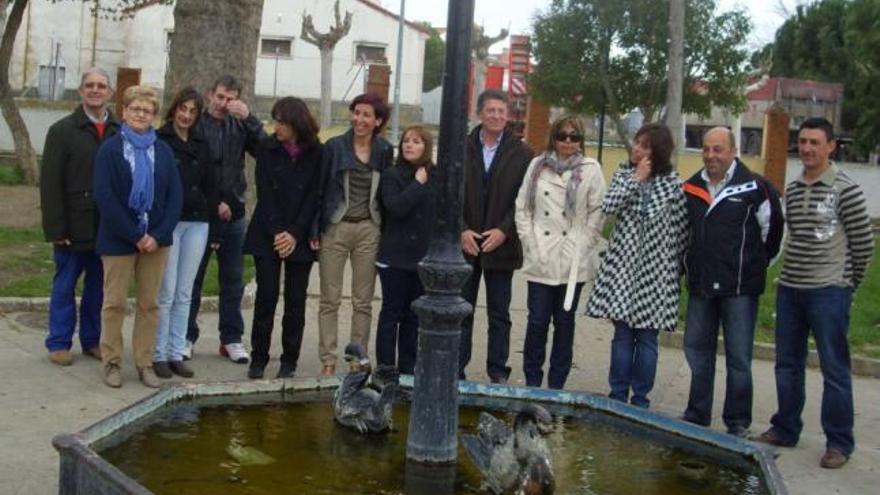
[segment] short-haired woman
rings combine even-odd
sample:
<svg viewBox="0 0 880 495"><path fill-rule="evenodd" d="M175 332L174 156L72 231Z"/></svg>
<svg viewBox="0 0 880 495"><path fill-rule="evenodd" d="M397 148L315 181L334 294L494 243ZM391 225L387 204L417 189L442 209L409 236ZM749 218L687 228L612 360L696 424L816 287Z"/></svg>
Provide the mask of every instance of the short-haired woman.
<svg viewBox="0 0 880 495"><path fill-rule="evenodd" d="M601 237L602 212L601 207L605 186L600 163L584 156L584 132L579 120L571 116L563 116L552 124L546 151L531 161L517 196L515 213L516 229L523 247L523 262L522 273L528 284L527 306L528 318L523 354L523 369L527 386L540 387L544 376L543 368L550 322L553 321L554 331L547 381L549 389L563 389L571 368L575 325L574 318L582 287L594 276L596 268L594 252Z"/></svg>
<svg viewBox="0 0 880 495"><path fill-rule="evenodd" d="M321 376L334 375L337 356L338 314L341 300L344 269L347 261L351 260L351 297L352 309L350 341L359 342L364 349L368 348L372 315L372 300L375 288L376 268L375 264L380 235L381 211L378 195L381 172L393 162L393 146L379 135L387 120L388 108L381 98L372 94L362 94L354 98L349 107L351 114L351 128L344 134L328 140L324 148L322 163L321 210L310 242L315 249L319 249L319 262L321 293L319 309L319 356L322 363Z"/></svg>
<svg viewBox="0 0 880 495"><path fill-rule="evenodd" d="M383 300L376 331L376 348L377 374L396 366L400 373L413 374L417 349L418 318L410 306L424 292L417 270L417 265L427 252L435 216L435 187L432 168L432 136L423 126L411 126L404 130L400 140L396 165L384 170L381 177L380 198L384 213L384 222L376 264L381 282Z"/></svg>
<svg viewBox="0 0 880 495"><path fill-rule="evenodd" d="M219 202L215 170L216 166L211 160L207 142L197 130L196 124L203 111L203 100L199 92L192 87L185 87L176 94L165 115L165 124L156 131L158 138L168 144L173 151L183 190L183 204L180 219L173 231L173 242L169 250L167 264L159 294L159 319L153 363L153 369L159 378L170 378L175 374L188 378L194 376L194 372L183 360L188 358L186 335L190 309L193 284L209 237L210 222L216 219L217 206Z"/></svg>
<svg viewBox="0 0 880 495"><path fill-rule="evenodd" d="M607 215L616 215L616 223L588 304L587 314L594 317L610 319L615 326L609 374L610 398L647 408L650 403L647 397L653 387L657 364L657 342L659 330L674 331L678 320L679 282L688 235L686 206L681 181L670 163L674 145L670 129L660 124L647 124L638 130L633 140L630 159L622 163L613 177L602 208Z"/></svg>
<svg viewBox="0 0 880 495"><path fill-rule="evenodd" d="M178 222L182 204L182 188L172 149L164 142L157 139L152 123L158 109L157 95L154 89L142 86L132 86L123 93L123 123L120 133L106 140L96 155L94 177L94 196L99 215L96 251L101 255L104 271L104 288L101 345L105 384L116 389L122 385L121 367L123 346L122 327L127 305L127 295L131 273L135 274L136 310L133 337L134 358L140 380L148 387L157 388L160 384L152 366L158 317L158 294L174 229Z"/></svg>
<svg viewBox="0 0 880 495"><path fill-rule="evenodd" d="M311 226L318 209L322 148L318 138L319 129L305 103L299 98L283 97L273 105L271 113L274 124L274 134L260 141L256 157L257 203L246 235L244 251L254 257L257 288L251 336L251 359L247 377L253 379L262 379L268 360L276 306L280 291L280 273L284 268L284 311L282 321L282 352L276 379L293 377L299 358L305 322L305 300L310 271L316 255L307 242Z"/></svg>

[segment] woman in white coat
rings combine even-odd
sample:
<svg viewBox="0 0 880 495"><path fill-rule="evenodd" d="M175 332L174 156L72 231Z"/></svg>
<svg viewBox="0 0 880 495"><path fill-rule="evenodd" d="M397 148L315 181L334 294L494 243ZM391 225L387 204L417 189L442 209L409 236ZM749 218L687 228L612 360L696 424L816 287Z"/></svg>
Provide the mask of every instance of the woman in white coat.
<svg viewBox="0 0 880 495"><path fill-rule="evenodd" d="M571 369L574 337L574 316L582 287L595 272L594 252L600 238L603 216L601 208L605 186L600 163L584 156L583 130L579 121L571 116L563 116L553 123L546 152L532 159L517 197L515 217L517 231L523 247L523 274L528 282L528 319L523 354L523 368L527 386L541 386L550 320L555 324L547 383L551 389L562 389Z"/></svg>

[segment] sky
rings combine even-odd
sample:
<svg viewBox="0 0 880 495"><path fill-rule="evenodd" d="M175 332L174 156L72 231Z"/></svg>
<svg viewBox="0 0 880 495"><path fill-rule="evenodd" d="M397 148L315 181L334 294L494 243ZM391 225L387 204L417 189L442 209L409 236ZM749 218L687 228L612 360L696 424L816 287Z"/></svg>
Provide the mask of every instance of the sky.
<svg viewBox="0 0 880 495"><path fill-rule="evenodd" d="M549 0L475 0L475 22L484 26L488 35L497 35L501 29L508 28L512 34L529 34L532 16L536 11L544 9L550 4ZM793 10L794 5L805 0L717 0L722 11L738 7L743 8L751 18L753 25L753 32L747 47L751 50L759 48L773 40L775 31L786 18L781 13L786 10ZM409 20L425 20L436 26L446 26L447 2L438 0L406 0L405 9L405 17ZM381 0L382 5L389 10L399 13L401 0ZM500 45L496 45L491 51L500 51ZM659 4L661 0L654 0Z"/></svg>

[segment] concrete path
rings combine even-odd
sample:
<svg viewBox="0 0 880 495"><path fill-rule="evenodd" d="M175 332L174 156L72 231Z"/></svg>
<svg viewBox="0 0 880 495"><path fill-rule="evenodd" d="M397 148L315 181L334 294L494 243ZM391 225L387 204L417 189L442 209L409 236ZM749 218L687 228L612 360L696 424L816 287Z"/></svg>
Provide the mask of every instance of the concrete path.
<svg viewBox="0 0 880 495"><path fill-rule="evenodd" d="M130 354L125 355L124 387L114 391L101 384L100 362L77 355L74 366L63 368L48 363L42 341L45 335L46 315L39 313L0 313L0 412L0 493L12 495L46 495L57 493L58 458L49 441L56 434L77 431L152 392L137 381ZM793 449L782 449L778 464L792 494L876 494L880 472L880 388L876 379L855 378L857 450L848 465L841 470L831 471L819 468L818 461L824 447L819 418L821 374L809 369L807 379L808 398L804 416L805 430L799 446ZM606 394L611 329L608 324L579 316L575 348L575 367L568 381L568 388ZM663 413L677 417L685 406L689 381L689 372L681 350L662 347L652 407ZM201 315L203 337L198 344L192 365L199 381L245 380L246 366L233 364L217 355L216 312ZM775 389L772 362L756 361L754 365L755 383L754 432L766 429L768 417L775 411ZM526 316L524 290L515 290L512 315L513 323L511 365L514 369L513 382L522 384L521 355ZM298 374L311 375L318 373L317 344L317 298L311 297L307 306L307 326ZM485 341L485 308L478 308L475 329L474 358L468 369L469 378L484 381ZM340 317L343 328L339 341L347 341L350 306L344 300ZM715 397L723 397L724 373L718 372ZM716 403L713 428L723 429L720 419L721 403ZM276 330L272 354L277 357L280 347ZM267 376L275 376L277 360L267 368ZM126 339L130 336L132 318L126 319ZM249 328L252 313L248 310L244 316ZM719 359L719 370L723 370L723 359ZM378 301L373 314L378 315Z"/></svg>

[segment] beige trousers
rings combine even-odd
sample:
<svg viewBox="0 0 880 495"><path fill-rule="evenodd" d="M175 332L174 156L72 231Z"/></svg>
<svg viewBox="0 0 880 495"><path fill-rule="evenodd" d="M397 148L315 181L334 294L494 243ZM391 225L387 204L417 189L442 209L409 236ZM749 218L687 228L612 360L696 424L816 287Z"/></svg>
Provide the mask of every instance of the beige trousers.
<svg viewBox="0 0 880 495"><path fill-rule="evenodd" d="M152 362L158 319L158 295L165 269L168 253L168 247L163 247L149 254L139 253L120 256L102 256L104 275L104 296L101 314L102 330L100 344L103 363L121 365L123 349L123 340L122 329L127 307L127 295L132 272L135 276L136 298L136 310L133 334L133 351L136 367L141 368L152 366Z"/></svg>
<svg viewBox="0 0 880 495"><path fill-rule="evenodd" d="M351 289L352 313L350 341L359 343L367 350L369 342L372 312L372 300L375 288L376 270L375 264L380 236L379 226L370 219L354 223L342 222L329 226L322 236L319 254L319 267L321 295L319 309L319 357L323 365L335 365L337 358L338 313L341 300L344 270L347 260L351 260Z"/></svg>

